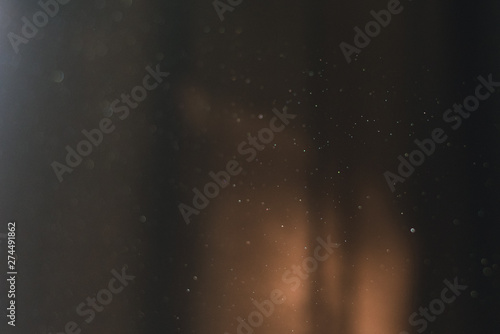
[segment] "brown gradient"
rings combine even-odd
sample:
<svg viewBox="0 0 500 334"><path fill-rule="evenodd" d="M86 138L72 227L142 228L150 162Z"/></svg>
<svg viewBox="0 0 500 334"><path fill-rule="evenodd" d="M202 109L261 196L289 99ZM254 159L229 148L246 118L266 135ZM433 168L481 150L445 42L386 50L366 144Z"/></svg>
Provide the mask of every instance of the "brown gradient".
<svg viewBox="0 0 500 334"><path fill-rule="evenodd" d="M224 45L211 44L216 53L197 52L200 68L194 69L178 95L179 103L184 109L185 133L189 135L204 125L203 139L220 144L198 154L208 162L195 173L186 170L184 179L190 180L189 186L201 189L208 180L208 170L221 171L226 162L234 158L240 162L244 172L230 180L231 186L224 189L199 216L192 215L193 229L203 231L204 245L198 248L203 270L199 296L202 301L197 304L194 327L197 332L237 333L237 316L246 319L255 308L251 300L261 302L268 298L273 289L281 289L287 298L253 333L298 333L395 334L407 327L409 289L412 285L412 266L409 260L408 232L400 227L401 218L394 215L389 208L391 193L372 170L378 148L369 143L366 152L347 147L320 161L315 151L314 132L303 131L314 125L316 109L292 95L308 85L308 76L294 76L283 66L266 63L268 67L248 72L246 60L234 58L240 39L248 43L243 55L263 54L272 48L272 41L255 40L256 30L269 29L282 40L289 40L297 45L292 55L284 51L285 63L295 64L294 70L308 67L308 40L305 14L300 6L286 6L286 16L295 18L295 24L284 27L273 25L272 18L281 17L276 8L267 8L260 19L266 23L266 28L256 26L250 15L239 6L237 23L224 25L225 34L235 34L235 42L228 50ZM250 133L254 134L269 123L272 107L282 109L285 99L290 99L289 112L298 115L257 157L255 161L248 163L237 152L236 146ZM308 196L308 191L325 190L328 186L311 187L309 171L319 164L321 175L336 168L339 152L346 160L358 156L356 172L348 175L352 185L335 187L333 192L343 199L337 202L318 193ZM300 265L305 258L312 255L318 237L325 239L330 234L333 242L341 244L325 262L320 262L318 269L301 281L301 287L294 292L282 279L283 273L293 265ZM370 81L370 76L354 71L328 84L332 93L361 81ZM222 88L216 90L204 79L206 67L221 65L234 71L233 81L226 82L222 75L210 77ZM193 44L197 46L215 42L209 36L218 32L215 27L210 34L194 36ZM348 98L348 109L364 108L370 111L377 108ZM338 131L337 138L347 130L357 136L366 136L363 130L329 127L328 131ZM320 104L336 106L335 95L317 98ZM351 215L344 205L363 203L358 213ZM252 82L244 92L241 73L247 73ZM259 94L276 99L272 106L258 100ZM194 170L192 154L185 154L186 165ZM232 118L219 116L229 108L236 111ZM249 98L256 107L249 110L241 105ZM324 40L325 51L333 46L331 41ZM263 114L262 120L251 116ZM355 187L357 196L351 195ZM322 215L313 214L318 209Z"/></svg>

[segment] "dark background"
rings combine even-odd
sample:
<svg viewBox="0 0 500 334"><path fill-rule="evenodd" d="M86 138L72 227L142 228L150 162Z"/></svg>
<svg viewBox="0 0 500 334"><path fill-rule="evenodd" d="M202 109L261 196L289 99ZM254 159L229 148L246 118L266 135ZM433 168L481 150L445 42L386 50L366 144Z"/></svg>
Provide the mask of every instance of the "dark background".
<svg viewBox="0 0 500 334"><path fill-rule="evenodd" d="M6 325L6 290L1 287L2 333L59 333L68 321L82 322L74 307L107 285L113 268L119 271L125 264L136 279L87 325L82 325L82 333L236 332L235 316L249 314L240 299L262 298L274 287L258 279L298 261L273 257L268 251L274 241L277 254L286 251L296 237L313 245L317 236L335 232L334 239L343 242L340 307L331 312L331 295L320 294L326 283L319 273L305 298L310 320L295 332L326 333L356 333L357 307L349 302L357 292L358 254L365 246L365 220L357 208L368 187L386 210L387 224L408 251L406 264L411 275L403 315L393 317L394 328L416 333L407 323L407 316L439 295L445 279L458 278L469 287L425 332L499 333L499 162L499 95L496 91L454 132L441 119L444 111L474 92L479 74L500 81L498 36L500 9L499 1L468 2L462 1L401 1L404 10L348 65L338 45L343 41L353 45L354 28L371 20L370 10L386 9L387 1L244 1L220 21L210 1L71 1L16 54L9 43L7 32L19 33L22 15L29 17L39 9L36 1L0 1L0 6L0 162L0 233L6 233L8 221L17 221L16 248L18 259L16 328ZM216 200L187 226L179 213L178 204L192 201L191 189L207 183L209 170L218 170L237 155L237 144L266 125L272 108L286 105L297 117L276 141L277 150L263 150L256 163L243 164L244 172L233 180L237 186L224 189ZM157 66L171 74L124 122L112 116L116 129L60 184L49 164L64 161L66 144L74 147L83 137L80 130L94 128L109 110L108 103L142 82L146 66ZM449 138L392 194L382 173L396 170L398 156L416 148L412 140L427 138L435 127L443 127ZM255 333L286 331L287 322L302 310L276 315L272 327L257 328ZM262 202L271 202L275 225L292 222L293 227L282 233L269 227ZM298 207L285 196L307 202L303 220L291 212ZM6 241L1 239L2 282L6 274ZM385 241L385 230L372 227L370 238ZM243 267L234 271L226 262L229 256ZM239 240L252 240L253 250L240 246ZM53 71L62 71L65 79L56 83ZM241 209L235 200L249 198L249 204ZM383 332L374 322L373 333ZM332 211L335 218L322 221ZM254 288L263 294L249 295Z"/></svg>

